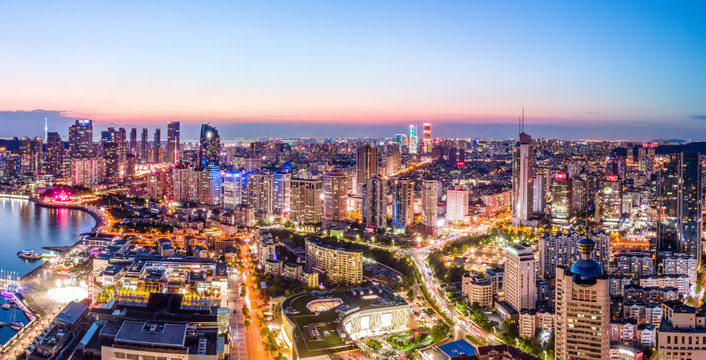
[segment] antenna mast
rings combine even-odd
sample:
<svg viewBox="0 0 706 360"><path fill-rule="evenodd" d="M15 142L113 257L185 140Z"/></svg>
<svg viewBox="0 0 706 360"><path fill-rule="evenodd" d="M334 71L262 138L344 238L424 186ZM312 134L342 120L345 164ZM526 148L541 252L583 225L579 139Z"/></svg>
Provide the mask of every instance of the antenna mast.
<svg viewBox="0 0 706 360"><path fill-rule="evenodd" d="M522 107L522 111L521 124L521 132L524 132L525 123L524 108L525 107Z"/></svg>

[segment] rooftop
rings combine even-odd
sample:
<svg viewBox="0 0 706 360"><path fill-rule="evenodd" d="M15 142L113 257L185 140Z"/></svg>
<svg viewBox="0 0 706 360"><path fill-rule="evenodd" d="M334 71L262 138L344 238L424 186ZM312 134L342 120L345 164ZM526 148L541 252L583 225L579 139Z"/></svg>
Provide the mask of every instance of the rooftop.
<svg viewBox="0 0 706 360"><path fill-rule="evenodd" d="M475 355L476 353L475 347L465 340L461 339L453 342L438 346L439 350L440 350L450 357L453 357L463 355Z"/></svg>
<svg viewBox="0 0 706 360"><path fill-rule="evenodd" d="M162 345L172 347L183 347L186 335L186 324L166 324L131 321L124 321L115 338L116 342L131 344L139 344Z"/></svg>

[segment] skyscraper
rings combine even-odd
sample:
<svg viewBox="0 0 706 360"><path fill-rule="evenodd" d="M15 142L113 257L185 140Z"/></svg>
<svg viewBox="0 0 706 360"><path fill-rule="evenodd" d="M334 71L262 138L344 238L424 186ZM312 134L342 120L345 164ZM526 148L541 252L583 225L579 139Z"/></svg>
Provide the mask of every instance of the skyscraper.
<svg viewBox="0 0 706 360"><path fill-rule="evenodd" d="M429 123L424 123L423 126L423 152L426 153L430 153L432 149L431 132L431 124Z"/></svg>
<svg viewBox="0 0 706 360"><path fill-rule="evenodd" d="M291 180L291 220L300 224L313 224L320 223L322 219L322 207L323 201L322 184L322 180L317 180L299 179L295 178Z"/></svg>
<svg viewBox="0 0 706 360"><path fill-rule="evenodd" d="M418 139L417 130L417 126L415 125L409 125L409 133L407 139L409 151L411 153L417 154Z"/></svg>
<svg viewBox="0 0 706 360"><path fill-rule="evenodd" d="M136 155L138 150L137 145L137 128L132 128L130 134L130 136L129 153L134 154Z"/></svg>
<svg viewBox="0 0 706 360"><path fill-rule="evenodd" d="M371 176L375 174L379 174L378 169L378 149L367 144L358 148L356 160L357 174L358 194L361 194L362 187Z"/></svg>
<svg viewBox="0 0 706 360"><path fill-rule="evenodd" d="M103 157L105 160L105 173L107 178L112 182L117 182L119 179L120 171L119 144L114 141L111 141L103 143Z"/></svg>
<svg viewBox="0 0 706 360"><path fill-rule="evenodd" d="M591 239L585 238L578 241L578 247L582 257L574 263L570 270L563 267L557 267L556 286L556 311L555 358L559 360L580 359L608 359L610 343L609 329L610 311L609 280L603 275L600 264L591 258L591 254L597 244Z"/></svg>
<svg viewBox="0 0 706 360"><path fill-rule="evenodd" d="M273 174L273 211L280 214L290 211L291 205L291 174L286 172L277 172Z"/></svg>
<svg viewBox="0 0 706 360"><path fill-rule="evenodd" d="M161 151L162 153L161 144L161 129L157 128L154 133L153 149L152 156L152 162L154 163L158 163L162 162L162 156Z"/></svg>
<svg viewBox="0 0 706 360"><path fill-rule="evenodd" d="M323 197L323 220L332 222L345 221L348 217L347 203L348 197L348 176L343 172L329 172L322 177Z"/></svg>
<svg viewBox="0 0 706 360"><path fill-rule="evenodd" d="M167 157L166 161L169 163L175 163L179 161L180 134L180 122L167 122Z"/></svg>
<svg viewBox="0 0 706 360"><path fill-rule="evenodd" d="M434 235L436 231L438 212L438 181L430 179L422 179L422 189L421 191L422 201L421 220L422 224L425 228L425 234Z"/></svg>
<svg viewBox="0 0 706 360"><path fill-rule="evenodd" d="M60 159L61 155L63 152L63 144L60 135L56 132L50 132L47 134L46 151L46 155L45 170L48 175L58 176L61 174Z"/></svg>
<svg viewBox="0 0 706 360"><path fill-rule="evenodd" d="M468 203L469 199L468 195L468 191L464 190L462 186L457 185L452 189L447 189L447 207L446 220L452 222L464 222L469 210Z"/></svg>
<svg viewBox="0 0 706 360"><path fill-rule="evenodd" d="M146 163L149 162L149 153L148 134L148 130L147 128L143 128L142 130L140 146L140 159L142 163Z"/></svg>
<svg viewBox="0 0 706 360"><path fill-rule="evenodd" d="M387 229L387 181L383 179L380 175L375 174L368 178L363 189L363 218L366 228L379 229Z"/></svg>
<svg viewBox="0 0 706 360"><path fill-rule="evenodd" d="M519 244L514 244L507 247L507 252L505 266L505 275L504 290L507 303L517 311L535 308L537 295L536 286L536 263L531 246L526 246Z"/></svg>
<svg viewBox="0 0 706 360"><path fill-rule="evenodd" d="M622 211L622 188L618 176L610 174L606 176L603 188L600 189L596 196L596 221L600 221L601 227L608 229L615 229L619 227Z"/></svg>
<svg viewBox="0 0 706 360"><path fill-rule="evenodd" d="M571 193L570 180L566 172L559 171L553 179L551 190L552 197L551 212L551 221L553 225L567 225L569 218L573 215L571 212Z"/></svg>
<svg viewBox="0 0 706 360"><path fill-rule="evenodd" d="M199 159L200 165L204 168L208 166L219 166L220 154L220 138L217 130L213 127L204 123L201 128L200 138Z"/></svg>
<svg viewBox="0 0 706 360"><path fill-rule="evenodd" d="M256 217L259 219L268 219L273 213L273 175L268 173L249 173L247 180L247 203L254 209Z"/></svg>
<svg viewBox="0 0 706 360"><path fill-rule="evenodd" d="M414 221L414 182L407 179L398 179L395 183L393 189L392 223L393 231L397 233L405 233L408 226L412 225Z"/></svg>
<svg viewBox="0 0 706 360"><path fill-rule="evenodd" d="M222 205L225 210L234 210L236 206L243 204L242 193L242 187L243 175L239 172L226 172L223 178L223 198Z"/></svg>
<svg viewBox="0 0 706 360"><path fill-rule="evenodd" d="M520 226L525 225L533 213L533 194L534 164L535 160L534 153L534 144L530 135L526 134L525 132L521 132L513 148L513 171L512 175L513 197L513 208L512 206L513 216L512 223L516 226Z"/></svg>
<svg viewBox="0 0 706 360"><path fill-rule="evenodd" d="M702 169L698 152L682 152L679 156L679 174L680 186L678 200L677 218L678 216L677 229L679 252L694 256L697 260L700 264L701 254L702 214L701 199L702 201Z"/></svg>
<svg viewBox="0 0 706 360"><path fill-rule="evenodd" d="M87 159L94 156L93 143L93 129L91 120L76 120L74 125L69 128L69 143L71 158L74 159Z"/></svg>

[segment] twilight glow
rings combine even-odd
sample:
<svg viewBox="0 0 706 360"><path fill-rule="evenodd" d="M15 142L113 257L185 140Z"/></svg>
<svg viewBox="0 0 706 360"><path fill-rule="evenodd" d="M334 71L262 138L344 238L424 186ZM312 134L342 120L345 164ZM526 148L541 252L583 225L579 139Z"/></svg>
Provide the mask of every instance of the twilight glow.
<svg viewBox="0 0 706 360"><path fill-rule="evenodd" d="M219 2L132 1L109 3L85 1L53 2L3 2L0 13L3 54L0 69L0 120L9 125L0 130L0 136L17 135L27 127L26 121L13 121L12 111L55 110L67 117L88 117L100 123L162 125L169 120L179 120L188 125L208 121L217 124L259 123L270 124L398 124L427 121L439 123L514 124L523 105L530 123L550 126L609 127L615 124L668 124L687 135L704 130L706 77L702 59L706 58L706 24L702 19L706 9L704 2L504 2L458 1L439 2L319 1L268 3L251 1ZM51 119L56 128L68 127L66 120Z"/></svg>

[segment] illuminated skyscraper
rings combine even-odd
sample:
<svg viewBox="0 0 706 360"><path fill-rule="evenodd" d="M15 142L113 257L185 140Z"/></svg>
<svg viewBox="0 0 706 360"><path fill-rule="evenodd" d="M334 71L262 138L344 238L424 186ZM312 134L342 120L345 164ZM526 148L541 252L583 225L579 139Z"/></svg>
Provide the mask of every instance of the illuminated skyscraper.
<svg viewBox="0 0 706 360"><path fill-rule="evenodd" d="M63 144L60 135L56 132L49 132L47 135L46 149L46 153L45 172L49 175L58 176L61 174L60 159L63 152Z"/></svg>
<svg viewBox="0 0 706 360"><path fill-rule="evenodd" d="M425 228L425 233L432 235L436 233L438 210L438 180L424 179L422 181L422 189L421 191L422 201L421 220L422 224Z"/></svg>
<svg viewBox="0 0 706 360"><path fill-rule="evenodd" d="M76 120L75 124L69 128L69 140L70 154L72 159L88 159L94 156L93 143L93 129L91 120Z"/></svg>
<svg viewBox="0 0 706 360"><path fill-rule="evenodd" d="M158 163L162 162L162 158L161 139L161 129L157 128L158 129L155 129L152 153L152 162L154 163Z"/></svg>
<svg viewBox="0 0 706 360"><path fill-rule="evenodd" d="M291 207L291 174L286 172L277 172L273 174L273 210L277 213L282 214L290 211Z"/></svg>
<svg viewBox="0 0 706 360"><path fill-rule="evenodd" d="M553 179L551 190L552 197L551 214L551 222L555 225L567 225L569 218L573 215L571 212L571 193L570 180L566 172L559 171Z"/></svg>
<svg viewBox="0 0 706 360"><path fill-rule="evenodd" d="M213 127L204 123L201 128L200 140L199 157L200 165L204 168L208 166L219 166L220 154L220 138L217 130Z"/></svg>
<svg viewBox="0 0 706 360"><path fill-rule="evenodd" d="M180 137L180 122L167 122L167 138L168 141L167 146L167 157L166 161L169 163L175 163L179 161L179 157Z"/></svg>
<svg viewBox="0 0 706 360"><path fill-rule="evenodd" d="M375 174L368 178L363 189L363 220L366 228L377 229L387 229L387 181L383 179L380 175Z"/></svg>
<svg viewBox="0 0 706 360"><path fill-rule="evenodd" d="M407 179L398 179L395 183L393 190L392 223L393 231L397 233L405 233L408 226L412 225L414 221L414 182Z"/></svg>
<svg viewBox="0 0 706 360"><path fill-rule="evenodd" d="M679 157L680 163L679 170L680 188L678 208L678 225L677 232L680 252L693 256L697 259L697 263L700 263L701 255L702 213L701 199L702 201L702 167L699 158L699 153L695 152L682 152Z"/></svg>
<svg viewBox="0 0 706 360"><path fill-rule="evenodd" d="M240 206L243 202L242 195L243 182L244 178L240 172L226 172L223 178L223 198L222 205L225 210L234 210L236 206Z"/></svg>
<svg viewBox="0 0 706 360"><path fill-rule="evenodd" d="M582 257L573 264L570 270L563 267L556 267L556 308L555 312L556 324L555 358L559 360L580 359L608 359L610 343L610 333L609 329L610 311L609 281L603 274L600 263L590 258L596 244L592 239L585 238L578 241L578 247Z"/></svg>
<svg viewBox="0 0 706 360"><path fill-rule="evenodd" d="M140 146L140 162L145 163L149 162L149 153L148 134L148 130L147 128L143 128L142 130Z"/></svg>
<svg viewBox="0 0 706 360"><path fill-rule="evenodd" d="M409 151L411 153L417 153L418 139L417 130L417 126L415 125L409 125L409 133L407 139Z"/></svg>
<svg viewBox="0 0 706 360"><path fill-rule="evenodd" d="M607 175L603 186L596 195L596 221L600 221L601 227L608 229L614 229L618 228L622 212L622 191L621 183L617 175Z"/></svg>
<svg viewBox="0 0 706 360"><path fill-rule="evenodd" d="M535 308L537 295L536 278L536 263L531 246L526 246L519 244L514 244L507 247L505 267L505 275L504 290L507 303L513 307L518 312L522 310Z"/></svg>
<svg viewBox="0 0 706 360"><path fill-rule="evenodd" d="M464 222L469 213L469 205L468 207L469 200L468 191L464 190L462 186L457 185L452 189L447 189L447 208L446 219L450 222Z"/></svg>
<svg viewBox="0 0 706 360"><path fill-rule="evenodd" d="M432 149L431 132L431 124L429 123L424 123L423 126L423 148L425 153L430 153Z"/></svg>
<svg viewBox="0 0 706 360"><path fill-rule="evenodd" d="M343 172L329 172L322 177L323 197L323 220L332 222L345 221L348 217L347 203L348 197L348 176Z"/></svg>
<svg viewBox="0 0 706 360"><path fill-rule="evenodd" d="M111 141L103 143L103 157L105 160L105 173L107 178L112 182L117 182L119 179L120 171L119 144L114 141Z"/></svg>
<svg viewBox="0 0 706 360"><path fill-rule="evenodd" d="M291 205L290 220L302 224L316 224L321 222L322 218L322 207L323 203L322 180L313 180L292 178L291 183Z"/></svg>
<svg viewBox="0 0 706 360"><path fill-rule="evenodd" d="M524 225L530 218L533 213L533 196L534 164L535 160L534 151L534 144L530 135L526 134L525 132L521 132L513 148L513 171L512 175L513 197L513 220L512 218L513 225Z"/></svg>
<svg viewBox="0 0 706 360"><path fill-rule="evenodd" d="M130 134L129 153L134 154L136 155L138 150L137 145L137 128L132 128Z"/></svg>
<svg viewBox="0 0 706 360"><path fill-rule="evenodd" d="M379 174L378 169L378 149L369 145L358 147L356 160L357 174L358 194L362 194L361 191L363 186L372 175Z"/></svg>

